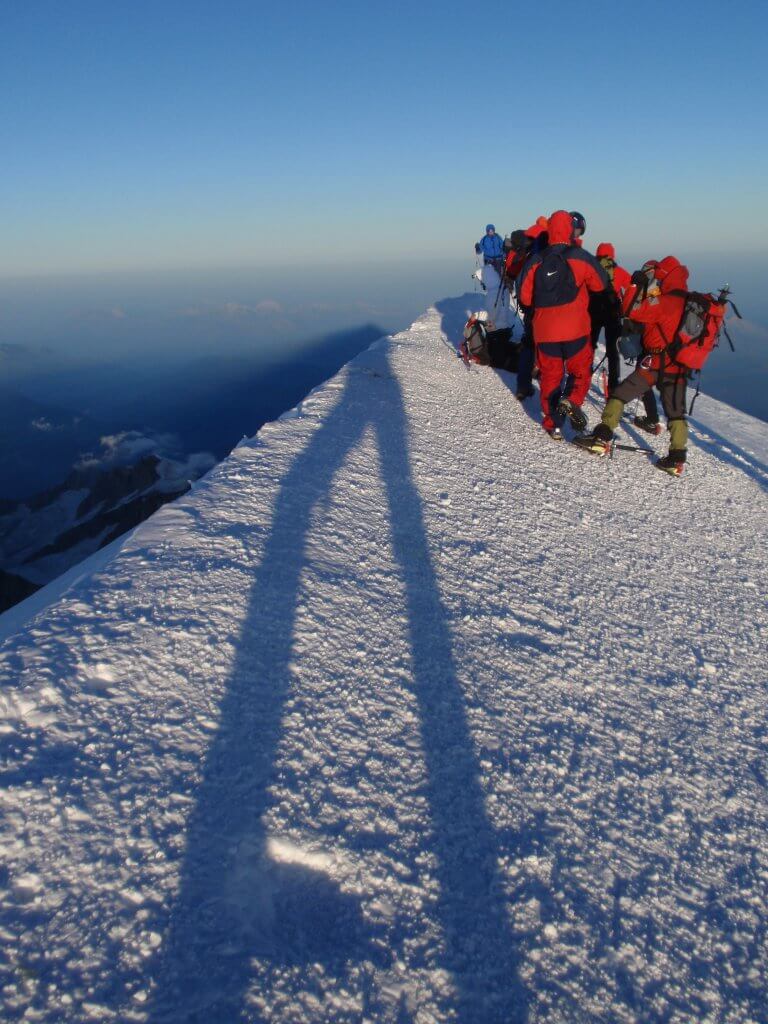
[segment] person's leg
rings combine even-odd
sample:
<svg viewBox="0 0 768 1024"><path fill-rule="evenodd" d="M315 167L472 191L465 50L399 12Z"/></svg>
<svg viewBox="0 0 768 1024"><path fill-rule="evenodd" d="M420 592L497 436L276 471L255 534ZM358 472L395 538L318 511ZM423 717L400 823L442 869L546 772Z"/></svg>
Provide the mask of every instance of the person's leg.
<svg viewBox="0 0 768 1024"><path fill-rule="evenodd" d="M608 384L609 394L618 386L620 379L620 357L618 349L618 339L621 333L621 325L619 320L605 324L605 343L607 356L608 376Z"/></svg>
<svg viewBox="0 0 768 1024"><path fill-rule="evenodd" d="M566 380L558 403L557 410L561 417L567 417L578 433L585 430L588 424L587 418L581 407L590 385L592 370L592 347L587 336L562 344L562 354L567 373Z"/></svg>
<svg viewBox="0 0 768 1024"><path fill-rule="evenodd" d="M685 462L688 437L688 426L686 418L687 382L685 375L666 376L661 382L660 389L663 410L668 420L670 436L670 456L674 454L679 457L678 461Z"/></svg>
<svg viewBox="0 0 768 1024"><path fill-rule="evenodd" d="M651 390L656 379L656 372L636 368L631 374L617 385L607 403L601 421L613 431L618 426L624 406L644 396L647 391Z"/></svg>
<svg viewBox="0 0 768 1024"><path fill-rule="evenodd" d="M563 372L563 360L558 343L546 343L536 346L536 352L540 373L540 399L543 418L542 425L545 430L549 431L562 425L562 417L558 415L557 408L561 391Z"/></svg>
<svg viewBox="0 0 768 1024"><path fill-rule="evenodd" d="M637 369L617 386L605 406L600 423L591 434L575 439L576 445L596 454L607 454L614 432L618 426L625 405L639 397L652 386L656 376L654 372Z"/></svg>
<svg viewBox="0 0 768 1024"><path fill-rule="evenodd" d="M657 402L653 388L650 388L642 397L646 419L649 424L655 424L659 422L659 414Z"/></svg>
<svg viewBox="0 0 768 1024"><path fill-rule="evenodd" d="M563 393L563 397L570 400L572 404L581 407L589 390L591 380L592 360L592 349L587 337L567 343L565 347L565 364L568 375Z"/></svg>
<svg viewBox="0 0 768 1024"><path fill-rule="evenodd" d="M517 378L517 397L521 399L533 394L532 377L534 361L534 345L530 331L526 329L521 344L519 355Z"/></svg>
<svg viewBox="0 0 768 1024"><path fill-rule="evenodd" d="M590 342L592 353L592 358L594 362L596 349L598 344L600 333L604 326L601 320L593 318L591 324Z"/></svg>
<svg viewBox="0 0 768 1024"><path fill-rule="evenodd" d="M496 300L499 293L500 278L491 260L487 260L483 270L482 282L486 289L485 296L486 310L488 319L495 328Z"/></svg>

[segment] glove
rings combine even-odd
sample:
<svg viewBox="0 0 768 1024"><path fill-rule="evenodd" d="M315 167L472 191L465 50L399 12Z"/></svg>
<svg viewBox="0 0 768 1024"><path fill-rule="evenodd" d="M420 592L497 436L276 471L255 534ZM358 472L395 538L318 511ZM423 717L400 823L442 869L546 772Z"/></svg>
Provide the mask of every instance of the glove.
<svg viewBox="0 0 768 1024"><path fill-rule="evenodd" d="M631 283L639 289L643 288L647 285L648 279L646 273L642 270L638 270L633 273L631 277Z"/></svg>
<svg viewBox="0 0 768 1024"><path fill-rule="evenodd" d="M481 252L481 247L479 243L475 243L475 253L479 255Z"/></svg>

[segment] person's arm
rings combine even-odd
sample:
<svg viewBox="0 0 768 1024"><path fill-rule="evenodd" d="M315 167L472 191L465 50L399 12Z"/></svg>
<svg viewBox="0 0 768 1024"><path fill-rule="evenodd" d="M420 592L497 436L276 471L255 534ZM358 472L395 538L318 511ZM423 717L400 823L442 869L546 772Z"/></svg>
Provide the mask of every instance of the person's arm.
<svg viewBox="0 0 768 1024"><path fill-rule="evenodd" d="M596 259L582 250L570 262L575 272L578 285L584 284L590 292L596 293L603 292L613 293L613 288L606 272Z"/></svg>
<svg viewBox="0 0 768 1024"><path fill-rule="evenodd" d="M631 316L631 310L638 293L638 285L630 279L630 283L624 293L622 299L622 315L626 317Z"/></svg>
<svg viewBox="0 0 768 1024"><path fill-rule="evenodd" d="M643 300L631 314L631 320L645 328L652 326L652 330L643 329L643 346L645 351L652 353L660 353L668 346L675 328L669 333L663 326L664 321L669 318L670 313L667 303L664 298L653 297Z"/></svg>
<svg viewBox="0 0 768 1024"><path fill-rule="evenodd" d="M614 269L613 285L620 298L625 294L631 283L631 279L630 275L626 269L620 266L616 265Z"/></svg>
<svg viewBox="0 0 768 1024"><path fill-rule="evenodd" d="M631 320L644 324L650 324L659 323L664 317L663 303L660 301L650 301L646 299L637 306L631 313Z"/></svg>
<svg viewBox="0 0 768 1024"><path fill-rule="evenodd" d="M526 261L517 280L517 292L520 302L526 306L531 306L533 299L533 289L536 270L540 261L534 258Z"/></svg>

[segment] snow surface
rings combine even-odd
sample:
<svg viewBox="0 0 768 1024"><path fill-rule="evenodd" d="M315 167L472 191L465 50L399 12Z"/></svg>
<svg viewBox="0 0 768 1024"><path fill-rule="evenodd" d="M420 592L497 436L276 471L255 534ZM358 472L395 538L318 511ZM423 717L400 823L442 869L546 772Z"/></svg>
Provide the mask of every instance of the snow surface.
<svg viewBox="0 0 768 1024"><path fill-rule="evenodd" d="M537 403L514 400L514 377L461 364L452 350L474 297L440 302L404 333L379 342L131 534L10 612L15 631L1 647L0 983L4 1021L457 1023L768 1021L768 768L766 563L768 427L703 396L697 405L690 463L681 481L660 474L637 452L599 460L550 439L540 430Z"/></svg>

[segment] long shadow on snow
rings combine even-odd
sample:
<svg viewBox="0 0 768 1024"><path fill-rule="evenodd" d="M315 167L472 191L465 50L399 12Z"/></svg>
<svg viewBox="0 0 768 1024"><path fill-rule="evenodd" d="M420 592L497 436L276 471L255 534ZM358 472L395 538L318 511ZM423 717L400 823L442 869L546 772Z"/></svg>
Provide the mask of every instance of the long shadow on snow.
<svg viewBox="0 0 768 1024"><path fill-rule="evenodd" d="M692 438L698 447L719 459L726 464L737 468L760 485L762 489L768 491L768 466L710 427L691 417L690 421Z"/></svg>
<svg viewBox="0 0 768 1024"><path fill-rule="evenodd" d="M273 524L254 583L239 645L239 654L222 704L219 730L208 752L196 807L190 816L180 887L157 973L157 988L148 1019L219 1022L240 1020L248 988L256 981L250 959L260 958L270 967L318 962L328 966L371 960L383 967L385 959L357 898L343 892L323 874L271 863L263 819L270 805L269 785L276 773L284 703L291 689L292 636L307 536L315 511L328 497L334 475L367 428L375 430L389 507L393 548L405 590L414 693L418 704L433 848L439 865L437 913L443 936L441 966L452 975L459 1024L513 1024L527 1020L526 994L518 978L518 960L507 918L498 861L499 842L488 820L462 690L454 665L450 634L430 555L421 502L411 474L408 453L408 427L401 391L385 352L373 349L351 364L344 394L288 471L275 504Z"/></svg>

